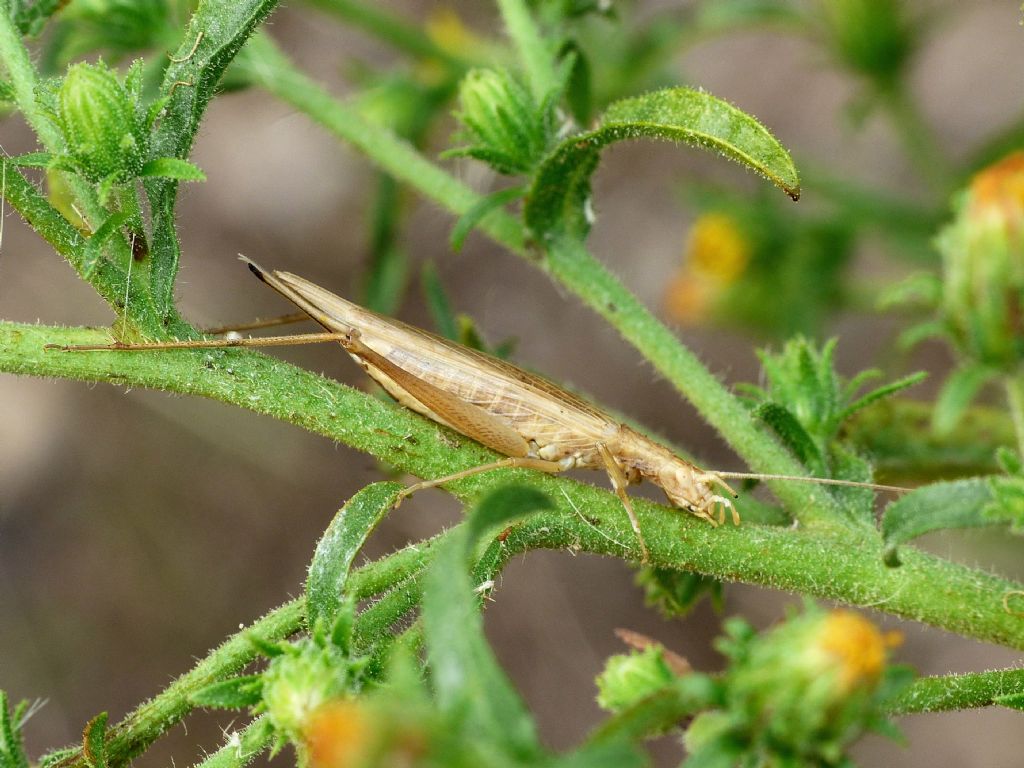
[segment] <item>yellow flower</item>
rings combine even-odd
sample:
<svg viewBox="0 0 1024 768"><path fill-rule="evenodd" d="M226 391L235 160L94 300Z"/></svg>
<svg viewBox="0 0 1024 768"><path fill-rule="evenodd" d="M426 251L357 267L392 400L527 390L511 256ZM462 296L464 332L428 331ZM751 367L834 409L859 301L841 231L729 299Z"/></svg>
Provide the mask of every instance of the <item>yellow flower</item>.
<svg viewBox="0 0 1024 768"><path fill-rule="evenodd" d="M875 684L884 669L888 650L900 644L903 639L898 632L883 633L873 624L859 614L850 611L838 610L830 613L825 619L820 629L818 641L819 648L831 656L836 663L841 687L846 691L866 685L871 686Z"/></svg>
<svg viewBox="0 0 1024 768"><path fill-rule="evenodd" d="M674 320L689 325L697 324L705 318L708 312L713 311L721 294L742 275L750 261L752 249L751 244L732 217L724 213L712 212L701 215L691 229L685 244L683 264L669 283L664 300L665 311Z"/></svg>

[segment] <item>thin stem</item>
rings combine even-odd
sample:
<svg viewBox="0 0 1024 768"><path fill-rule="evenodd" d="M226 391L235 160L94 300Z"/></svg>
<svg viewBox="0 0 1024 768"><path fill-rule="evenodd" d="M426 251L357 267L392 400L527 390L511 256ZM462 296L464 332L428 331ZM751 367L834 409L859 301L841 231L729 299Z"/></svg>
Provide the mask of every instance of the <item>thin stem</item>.
<svg viewBox="0 0 1024 768"><path fill-rule="evenodd" d="M383 10L374 3L367 3L356 0L305 0L308 4L333 15L341 20L366 32L383 42L414 57L438 60L457 70L467 69L470 63L435 43L423 30L422 25L416 25L388 11Z"/></svg>
<svg viewBox="0 0 1024 768"><path fill-rule="evenodd" d="M944 197L950 189L953 178L952 170L945 154L940 147L934 133L912 100L905 87L897 84L881 94L906 153L917 170L929 183L938 197Z"/></svg>
<svg viewBox="0 0 1024 768"><path fill-rule="evenodd" d="M1024 458L1024 382L1020 376L1010 376L1005 377L1004 384L1018 445L1019 454Z"/></svg>
<svg viewBox="0 0 1024 768"><path fill-rule="evenodd" d="M927 677L919 678L886 706L891 714L900 715L979 708L995 705L997 697L1024 693L1024 669L1006 669L975 673Z"/></svg>
<svg viewBox="0 0 1024 768"><path fill-rule="evenodd" d="M506 30L517 51L520 62L526 74L528 83L535 102L541 103L557 85L557 75L554 65L554 57L549 45L545 41L535 23L531 13L523 0L498 0L498 6L506 26Z"/></svg>
<svg viewBox="0 0 1024 768"><path fill-rule="evenodd" d="M649 549L651 564L772 587L881 610L982 640L1024 649L1024 622L1004 607L1003 598L1024 586L906 547L901 568L886 568L882 543L874 531L854 528L783 529L750 525L714 528L692 516L636 498L634 506ZM306 371L246 350L160 352L145 355L56 353L43 351L44 343L89 343L102 337L95 331L0 323L0 370L39 376L110 382L205 396L278 418L372 454L404 471L430 479L495 460L495 454L465 440L455 448L447 430L404 409ZM619 500L609 492L562 477L557 478L522 470L505 470L477 475L449 486L454 495L468 502L514 478L548 493L557 511L515 528L505 541L510 553L539 548L565 548L639 560L635 537Z"/></svg>
<svg viewBox="0 0 1024 768"><path fill-rule="evenodd" d="M189 697L199 689L235 673L258 656L258 651L249 639L253 634L270 643L289 637L304 627L305 598L297 598L272 611L245 629L229 638L190 671L176 679L172 684L128 715L107 733L107 765L113 768L127 763L188 714L193 708ZM405 584L415 584L417 576L429 562L437 539L401 550L387 557L369 564L353 572L346 587L355 600L366 600L399 584L399 589L377 603L362 623L378 621L388 611L403 613L406 597L404 590ZM88 768L81 751L77 750L59 759L51 768ZM356 632L361 632L361 624L357 620ZM389 607L397 602L398 608Z"/></svg>

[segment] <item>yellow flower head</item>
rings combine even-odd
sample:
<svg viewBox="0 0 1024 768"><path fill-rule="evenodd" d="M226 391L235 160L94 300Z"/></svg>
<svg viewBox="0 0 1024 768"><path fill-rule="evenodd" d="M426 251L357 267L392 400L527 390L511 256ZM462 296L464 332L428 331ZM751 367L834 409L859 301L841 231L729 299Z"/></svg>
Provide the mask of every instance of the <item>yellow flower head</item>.
<svg viewBox="0 0 1024 768"><path fill-rule="evenodd" d="M881 633L876 626L859 614L850 611L840 610L831 612L825 619L820 629L818 641L819 648L831 656L838 665L840 686L847 691L866 684L873 685L879 678L884 668L888 649L900 644L902 639L899 633Z"/></svg>

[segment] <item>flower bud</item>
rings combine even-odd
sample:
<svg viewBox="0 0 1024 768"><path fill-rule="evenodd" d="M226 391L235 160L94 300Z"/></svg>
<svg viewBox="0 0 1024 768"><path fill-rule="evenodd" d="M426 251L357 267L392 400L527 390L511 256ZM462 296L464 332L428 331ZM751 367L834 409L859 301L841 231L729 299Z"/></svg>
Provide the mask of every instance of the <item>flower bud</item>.
<svg viewBox="0 0 1024 768"><path fill-rule="evenodd" d="M515 174L529 172L538 163L547 147L550 136L550 121L534 102L528 90L504 70L474 69L467 73L460 86L459 97L461 111L456 115L464 127L463 138L469 142L468 146L454 150L449 154L470 156L488 163L500 173Z"/></svg>
<svg viewBox="0 0 1024 768"><path fill-rule="evenodd" d="M885 670L888 650L899 639L884 634L859 614L842 610L827 613L813 609L758 637L734 631L732 641L723 648L733 659L725 680L725 700L721 711L713 713L715 728L703 723L694 731L695 747L712 735L717 737L725 726L752 751L780 755L800 755L829 761L837 759L847 745L878 719L876 695Z"/></svg>
<svg viewBox="0 0 1024 768"><path fill-rule="evenodd" d="M1024 152L1016 152L977 174L958 204L954 221L940 234L937 243L943 257L942 309L948 328L961 351L975 362L1009 372L1017 370L1024 355Z"/></svg>
<svg viewBox="0 0 1024 768"><path fill-rule="evenodd" d="M914 49L913 27L906 17L900 0L820 0L825 21L835 56L842 64L885 88L891 87L901 75Z"/></svg>
<svg viewBox="0 0 1024 768"><path fill-rule="evenodd" d="M113 71L101 62L95 65L82 63L71 66L57 93L58 123L63 133L68 153L76 163L79 171L91 181L98 182L108 179L127 180L138 176L145 161L148 139L144 122L137 118L135 99Z"/></svg>
<svg viewBox="0 0 1024 768"><path fill-rule="evenodd" d="M341 697L346 691L348 676L348 663L335 647L306 641L272 659L264 675L262 706L276 731L297 742L310 723L312 715L327 702Z"/></svg>
<svg viewBox="0 0 1024 768"><path fill-rule="evenodd" d="M598 691L597 701L602 708L614 712L620 711L657 692L673 682L676 676L665 661L663 648L657 645L651 645L640 651L634 651L628 654L616 655L609 658L603 671L597 679Z"/></svg>

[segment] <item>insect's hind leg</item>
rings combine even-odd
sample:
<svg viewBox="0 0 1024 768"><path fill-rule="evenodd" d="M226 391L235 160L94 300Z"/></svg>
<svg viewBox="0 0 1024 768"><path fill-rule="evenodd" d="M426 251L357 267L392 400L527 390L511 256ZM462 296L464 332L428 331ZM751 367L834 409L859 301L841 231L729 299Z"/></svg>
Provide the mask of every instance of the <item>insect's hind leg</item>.
<svg viewBox="0 0 1024 768"><path fill-rule="evenodd" d="M605 444L599 442L596 447L603 461L614 490L624 507L638 541L641 552L641 562L645 565L649 560L649 553L637 518L630 498L626 490L629 483L627 478L621 467Z"/></svg>
<svg viewBox="0 0 1024 768"><path fill-rule="evenodd" d="M399 492L394 505L396 509L404 499L421 490L442 485L496 469L505 468L517 468L532 469L553 474L564 471L563 466L558 462L544 460L527 457L506 457L506 458L434 479L422 481L409 486Z"/></svg>

